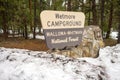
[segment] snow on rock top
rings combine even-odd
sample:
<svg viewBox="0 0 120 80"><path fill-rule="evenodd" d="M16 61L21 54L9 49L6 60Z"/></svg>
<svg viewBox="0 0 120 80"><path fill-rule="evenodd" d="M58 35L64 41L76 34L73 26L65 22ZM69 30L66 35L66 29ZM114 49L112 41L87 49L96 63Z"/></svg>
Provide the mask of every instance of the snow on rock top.
<svg viewBox="0 0 120 80"><path fill-rule="evenodd" d="M107 47L100 50L100 56L97 58L80 58L76 59L67 57L61 55L53 54L48 54L47 52L39 51L33 51L21 49L16 49L4 48L0 47L0 80L120 80L120 76L119 78L120 72L120 44L113 47Z"/></svg>

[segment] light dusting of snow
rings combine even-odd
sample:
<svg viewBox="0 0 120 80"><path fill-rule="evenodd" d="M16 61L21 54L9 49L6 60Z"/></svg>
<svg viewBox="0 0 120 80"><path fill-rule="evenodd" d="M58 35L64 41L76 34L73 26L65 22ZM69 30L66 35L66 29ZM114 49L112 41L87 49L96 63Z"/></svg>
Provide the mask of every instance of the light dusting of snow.
<svg viewBox="0 0 120 80"><path fill-rule="evenodd" d="M99 57L97 58L77 58L79 59L69 58L61 55L53 54L48 54L47 52L39 51L33 51L22 49L13 49L0 47L0 80L120 80L120 44L117 45L112 47L106 47L100 50Z"/></svg>

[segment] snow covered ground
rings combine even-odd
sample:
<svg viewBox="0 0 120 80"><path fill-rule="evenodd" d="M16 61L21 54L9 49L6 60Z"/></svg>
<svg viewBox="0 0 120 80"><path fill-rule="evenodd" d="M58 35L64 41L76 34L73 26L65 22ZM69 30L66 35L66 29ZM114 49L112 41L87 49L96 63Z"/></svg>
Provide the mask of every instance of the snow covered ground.
<svg viewBox="0 0 120 80"><path fill-rule="evenodd" d="M118 39L117 35L118 37L118 32L116 31L114 31L110 33L110 37L113 39L117 40Z"/></svg>
<svg viewBox="0 0 120 80"><path fill-rule="evenodd" d="M0 80L120 80L120 44L117 45L112 47L106 47L100 50L100 54L98 58L81 58L75 59L66 57L61 55L53 54L48 54L47 52L39 51L33 51L21 49L13 49L0 47Z"/></svg>

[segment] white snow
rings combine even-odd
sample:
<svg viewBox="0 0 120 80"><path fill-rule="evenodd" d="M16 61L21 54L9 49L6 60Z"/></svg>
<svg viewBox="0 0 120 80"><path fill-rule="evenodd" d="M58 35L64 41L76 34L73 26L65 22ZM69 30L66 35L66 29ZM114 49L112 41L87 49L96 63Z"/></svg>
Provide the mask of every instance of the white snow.
<svg viewBox="0 0 120 80"><path fill-rule="evenodd" d="M117 31L113 31L110 33L110 37L113 39L117 40L118 38L117 39L118 33Z"/></svg>
<svg viewBox="0 0 120 80"><path fill-rule="evenodd" d="M4 30L0 29L0 33L3 33L3 31Z"/></svg>
<svg viewBox="0 0 120 80"><path fill-rule="evenodd" d="M60 55L54 54L50 54L46 52L40 51L33 51L21 49L13 49L0 47L0 80L120 80L120 44L117 45L112 47L106 47L100 50L100 54L98 58L77 58L79 59L70 58Z"/></svg>
<svg viewBox="0 0 120 80"><path fill-rule="evenodd" d="M45 39L44 35L36 35L36 39L40 39L45 40ZM33 34L29 34L28 36L31 40L33 38Z"/></svg>

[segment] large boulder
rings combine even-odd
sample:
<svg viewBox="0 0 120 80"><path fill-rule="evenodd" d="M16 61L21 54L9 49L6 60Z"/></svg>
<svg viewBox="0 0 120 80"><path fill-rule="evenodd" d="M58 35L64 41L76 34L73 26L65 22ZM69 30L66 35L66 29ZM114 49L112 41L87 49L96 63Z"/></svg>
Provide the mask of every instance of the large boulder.
<svg viewBox="0 0 120 80"><path fill-rule="evenodd" d="M50 52L57 54L61 54L66 56L75 58L84 57L97 57L99 54L99 49L105 46L104 45L104 44L101 32L101 28L100 30L99 26L95 26L91 25L92 26L88 26L84 28L83 36L82 41L83 42L79 43L81 44L75 47L69 47L63 50L56 50L58 49L54 50L50 50L47 52L49 52L52 53Z"/></svg>

